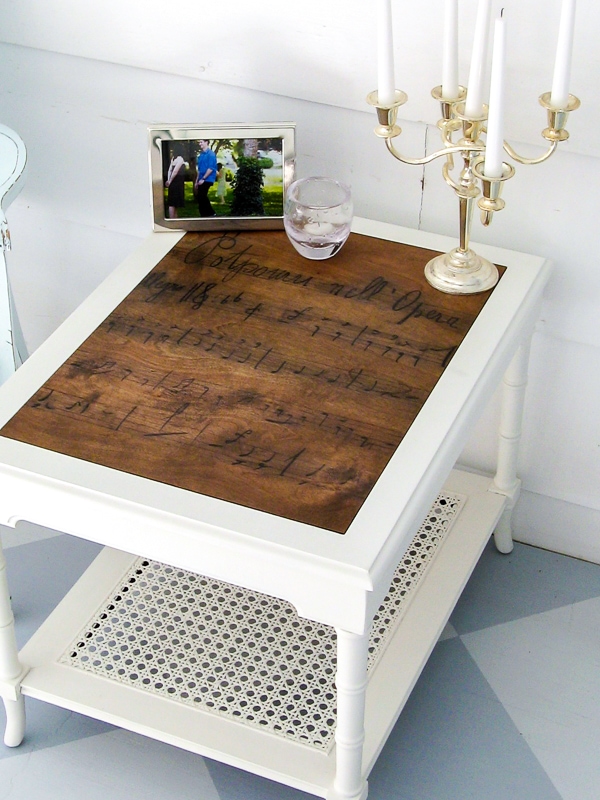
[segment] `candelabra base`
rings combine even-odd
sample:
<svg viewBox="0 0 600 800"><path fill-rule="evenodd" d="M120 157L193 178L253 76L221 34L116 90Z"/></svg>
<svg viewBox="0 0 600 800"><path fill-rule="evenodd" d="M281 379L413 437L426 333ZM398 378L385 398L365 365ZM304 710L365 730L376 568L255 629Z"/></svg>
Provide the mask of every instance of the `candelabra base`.
<svg viewBox="0 0 600 800"><path fill-rule="evenodd" d="M428 282L435 288L443 292L451 294L470 294L482 292L493 288L500 277L496 266L469 249L463 250L456 248L448 253L435 257L425 266L425 276Z"/></svg>

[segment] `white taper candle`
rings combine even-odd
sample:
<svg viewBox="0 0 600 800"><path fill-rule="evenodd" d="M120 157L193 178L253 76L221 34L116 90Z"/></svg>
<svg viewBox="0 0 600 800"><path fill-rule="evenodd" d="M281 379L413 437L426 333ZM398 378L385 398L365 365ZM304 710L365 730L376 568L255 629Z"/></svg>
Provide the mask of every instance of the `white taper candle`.
<svg viewBox="0 0 600 800"><path fill-rule="evenodd" d="M495 21L493 47L491 80L484 170L485 177L498 178L502 176L504 129L505 66L506 60L506 35L504 15L504 9L500 17Z"/></svg>
<svg viewBox="0 0 600 800"><path fill-rule="evenodd" d="M550 103L553 107L563 109L568 105L570 76L573 42L576 0L563 0L560 22Z"/></svg>
<svg viewBox="0 0 600 800"><path fill-rule="evenodd" d="M457 99L458 93L458 0L445 0L444 29L443 52L442 87L442 99L450 100Z"/></svg>
<svg viewBox="0 0 600 800"><path fill-rule="evenodd" d="M393 42L391 0L379 0L377 21L378 37L378 104L382 106L391 106L395 98L395 86Z"/></svg>
<svg viewBox="0 0 600 800"><path fill-rule="evenodd" d="M479 0L469 77L465 110L465 116L475 118L481 116L483 112L484 96L484 84L488 52L491 11L491 0Z"/></svg>

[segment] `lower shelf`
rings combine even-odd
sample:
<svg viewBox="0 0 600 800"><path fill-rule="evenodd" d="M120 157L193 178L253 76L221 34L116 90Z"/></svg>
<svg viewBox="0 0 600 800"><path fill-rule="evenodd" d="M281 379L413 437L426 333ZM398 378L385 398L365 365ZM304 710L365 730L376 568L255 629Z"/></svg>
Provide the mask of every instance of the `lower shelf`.
<svg viewBox="0 0 600 800"><path fill-rule="evenodd" d="M106 548L22 651L21 660L30 669L22 684L23 693L239 767L324 797L335 772L335 630L299 617L287 602ZM454 470L399 567L387 597L374 622L371 639L364 770L368 774L442 630L504 507L504 498L489 491L490 480Z"/></svg>

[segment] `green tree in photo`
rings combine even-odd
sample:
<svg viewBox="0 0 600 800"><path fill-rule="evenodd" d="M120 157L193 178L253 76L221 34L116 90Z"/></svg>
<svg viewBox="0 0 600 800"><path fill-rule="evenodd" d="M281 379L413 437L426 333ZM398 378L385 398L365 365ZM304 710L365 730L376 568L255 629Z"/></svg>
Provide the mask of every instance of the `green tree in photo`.
<svg viewBox="0 0 600 800"><path fill-rule="evenodd" d="M232 183L234 199L231 208L231 215L244 217L251 216L264 216L263 193L264 178L263 171L258 158L252 157L240 156L238 160L238 168Z"/></svg>

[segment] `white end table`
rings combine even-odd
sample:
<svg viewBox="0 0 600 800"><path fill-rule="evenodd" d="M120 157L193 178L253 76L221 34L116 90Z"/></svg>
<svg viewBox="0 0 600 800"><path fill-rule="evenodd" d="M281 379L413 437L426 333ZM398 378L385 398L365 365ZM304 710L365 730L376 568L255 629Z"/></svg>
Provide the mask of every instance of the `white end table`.
<svg viewBox="0 0 600 800"><path fill-rule="evenodd" d="M32 696L256 773L330 800L361 800L367 796L367 778L492 531L501 552L511 550L510 514L520 492L516 466L526 375L528 344L550 267L542 258L481 246L484 255L507 269L343 535L312 524L180 487L11 438L0 437L1 524L27 520L101 543L106 548L21 652L17 652L3 558L0 562L0 692L7 710L6 745L18 746L25 732L23 695ZM39 389L182 237L178 232L152 234L23 365L0 392L0 427L25 406L50 402ZM505 375L497 474L491 479L453 469L472 425ZM452 246L446 238L359 219L353 229L358 234L440 251ZM164 426L156 435L177 432Z"/></svg>

